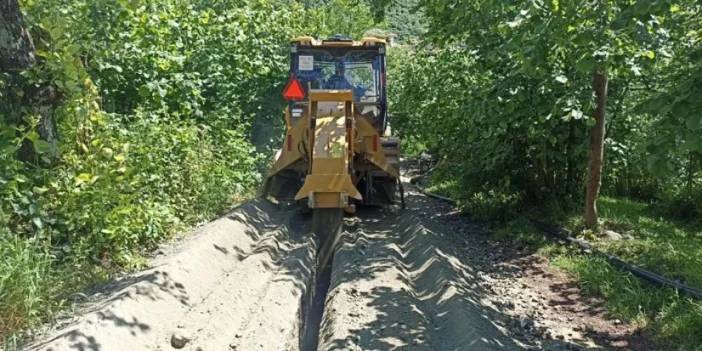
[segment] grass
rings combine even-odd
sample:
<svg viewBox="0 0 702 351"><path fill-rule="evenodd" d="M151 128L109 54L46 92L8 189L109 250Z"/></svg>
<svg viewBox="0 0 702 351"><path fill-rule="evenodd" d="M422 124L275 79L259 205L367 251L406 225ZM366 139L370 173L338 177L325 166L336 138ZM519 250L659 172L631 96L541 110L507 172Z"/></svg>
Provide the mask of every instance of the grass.
<svg viewBox="0 0 702 351"><path fill-rule="evenodd" d="M572 216L566 221L566 225L576 233L587 236L602 250L617 255L626 260L702 290L702 228L667 219L659 215L645 204L625 199L617 199L604 197L598 202L604 230L611 230L624 235L628 240L609 241L584 232L580 216Z"/></svg>
<svg viewBox="0 0 702 351"><path fill-rule="evenodd" d="M54 255L48 253L40 242L31 238L23 238L0 226L0 350L15 350L25 339L23 331L37 326L45 322L56 312L66 307L67 298L72 294L87 286L104 282L109 278L108 272L101 267L87 264L74 263L70 265L59 263Z"/></svg>
<svg viewBox="0 0 702 351"><path fill-rule="evenodd" d="M652 337L662 350L702 350L702 302L679 294L673 289L654 286L616 268L600 257L582 255L577 251L560 246L548 239L524 217L519 217L498 226L493 235L499 240L516 241L533 247L541 254L550 258L553 265L568 272L577 278L585 294L603 297L610 317L621 319L639 326ZM568 215L560 224L576 235L587 239L602 251L615 254L627 261L661 274L684 282L693 287L702 288L702 232L699 227L665 218L645 204L629 200L604 197L598 203L602 230L612 230L625 236L624 240L608 240L603 236L584 229L580 214Z"/></svg>
<svg viewBox="0 0 702 351"><path fill-rule="evenodd" d="M618 270L603 259L598 257L586 256L572 254L562 254L552 257L553 265L563 269L574 275L578 279L585 294L603 297L608 313L611 317L624 320L639 326L650 333L660 345L660 349L673 350L701 350L702 340L702 304L690 298L678 295L674 289L655 287L642 281L630 274Z"/></svg>
<svg viewBox="0 0 702 351"><path fill-rule="evenodd" d="M47 309L52 309L56 305L51 302L62 284L56 280L51 263L51 257L37 249L33 242L18 237L0 229L0 277L0 335L8 335L20 328L29 325L33 325L40 321ZM5 346L13 341L5 340Z"/></svg>
<svg viewBox="0 0 702 351"><path fill-rule="evenodd" d="M502 220L516 216L515 210L520 202L521 198L519 194L515 193L508 193L491 190L478 192L466 196L465 191L460 182L444 174L445 170L440 169L432 176L430 185L426 190L432 193L448 197L452 199L456 200L458 208L464 213L469 214L472 219L479 220Z"/></svg>
<svg viewBox="0 0 702 351"><path fill-rule="evenodd" d="M586 238L602 251L614 254L629 262L671 278L679 280L693 287L702 288L702 232L699 228L660 216L646 204L626 199L603 197L598 201L602 230L611 230L623 235L624 240L608 240L604 237L584 229L580 215L573 215L564 220L564 226L579 236ZM561 253L553 256L553 264L571 273L578 278L585 293L604 297L608 311L614 317L635 323L652 333L664 349L691 350L702 350L702 303L685 296L681 296L674 289L657 287L642 281L630 274L619 271L601 258L570 253Z"/></svg>

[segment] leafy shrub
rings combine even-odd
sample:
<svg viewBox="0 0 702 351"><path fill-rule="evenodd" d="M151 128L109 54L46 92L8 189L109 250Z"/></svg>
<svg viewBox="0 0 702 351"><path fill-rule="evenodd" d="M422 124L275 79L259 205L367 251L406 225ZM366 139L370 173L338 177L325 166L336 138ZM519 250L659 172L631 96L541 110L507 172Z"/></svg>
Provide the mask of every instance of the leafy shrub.
<svg viewBox="0 0 702 351"><path fill-rule="evenodd" d="M463 194L460 198L469 199L475 194L474 202L477 210L482 211L483 205L494 206L501 202L543 201L546 197L565 198L580 195L583 173L572 168L583 163L587 156L585 144L586 120L572 117L570 113L563 117L560 109L567 109L568 101L576 101L575 96L567 95L561 90L545 88L548 93L537 95L531 85L546 84L524 77L514 78L484 70L468 52L458 48L434 48L398 57L407 61L392 66L389 88L393 109L392 125L401 137L422 140L430 152L451 165L451 176L459 180ZM489 205L485 201L496 193L506 195ZM526 102L534 108L517 108Z"/></svg>
<svg viewBox="0 0 702 351"><path fill-rule="evenodd" d="M691 191L685 191L677 192L665 197L657 206L667 216L681 220L702 224L702 187L700 187Z"/></svg>
<svg viewBox="0 0 702 351"><path fill-rule="evenodd" d="M486 192L476 192L472 194L467 198L460 201L461 208L464 212L468 213L471 217L482 220L501 220L513 217L517 209L521 202L521 198L519 194L515 193L504 193L493 189Z"/></svg>
<svg viewBox="0 0 702 351"><path fill-rule="evenodd" d="M548 200L562 202L554 208L581 202L584 192L588 152L588 132L593 123L592 73L596 62L607 68L609 76L607 126L603 193L654 200L690 181L691 176L700 171L699 148L702 144L699 131L699 110L700 46L683 44L672 36L687 37L686 31L677 27L699 29L700 7L693 2L682 1L670 6L661 4L643 9L626 1L600 2L594 7L580 7L566 2L542 6L527 2L498 5L489 1L436 1L418 2L428 29L424 44L391 53L396 62L389 66L389 96L393 109L392 125L404 139L421 140L436 157L452 164L466 197L492 190L498 193L520 193L522 203L541 204ZM638 18L652 15L664 18L672 34L663 37ZM647 77L654 77L661 91L655 92Z"/></svg>

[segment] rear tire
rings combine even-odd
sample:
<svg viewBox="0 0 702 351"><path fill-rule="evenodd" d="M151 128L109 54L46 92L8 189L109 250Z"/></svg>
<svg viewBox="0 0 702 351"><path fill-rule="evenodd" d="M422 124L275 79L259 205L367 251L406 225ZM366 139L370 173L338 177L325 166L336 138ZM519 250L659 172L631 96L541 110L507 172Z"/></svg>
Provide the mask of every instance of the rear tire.
<svg viewBox="0 0 702 351"><path fill-rule="evenodd" d="M308 202L307 199L301 199L303 200L298 200L297 202L301 212L304 215L309 215L311 212L312 214L312 209L308 206Z"/></svg>

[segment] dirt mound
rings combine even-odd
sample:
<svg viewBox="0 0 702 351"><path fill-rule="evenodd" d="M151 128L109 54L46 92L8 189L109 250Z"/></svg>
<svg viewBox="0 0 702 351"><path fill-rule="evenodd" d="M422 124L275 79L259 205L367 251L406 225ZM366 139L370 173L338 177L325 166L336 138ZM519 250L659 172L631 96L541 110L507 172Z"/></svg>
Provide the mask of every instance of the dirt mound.
<svg viewBox="0 0 702 351"><path fill-rule="evenodd" d="M154 260L152 268L112 283L109 289L94 299L100 301L89 307L85 314L57 330L49 337L28 347L33 350L164 350L173 348L219 350L289 350L297 348L300 323L300 303L310 277L315 251L315 242L306 230L306 224L296 211L282 211L263 201L254 201L244 205L225 216L198 229L170 255Z"/></svg>
<svg viewBox="0 0 702 351"><path fill-rule="evenodd" d="M421 223L411 211L394 214L367 215L345 234L344 243L335 256L331 287L321 334L320 350L385 350L390 349L453 350L466 349L477 350L518 349L522 347L498 323L497 312L481 301L474 270L455 254L456 236L430 230Z"/></svg>

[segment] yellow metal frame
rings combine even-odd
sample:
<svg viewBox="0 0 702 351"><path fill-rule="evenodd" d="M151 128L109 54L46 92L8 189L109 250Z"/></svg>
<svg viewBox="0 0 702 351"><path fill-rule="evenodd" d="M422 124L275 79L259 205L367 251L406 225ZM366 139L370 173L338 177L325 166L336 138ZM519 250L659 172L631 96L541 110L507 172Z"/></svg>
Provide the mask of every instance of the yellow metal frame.
<svg viewBox="0 0 702 351"><path fill-rule="evenodd" d="M277 155L269 175L271 177L284 170L294 166L297 171L306 172L304 183L294 196L295 200L307 199L310 208L346 208L349 204L349 199L364 200L355 185L358 180L354 178L354 158L359 155L393 178L399 178L399 170L386 159L382 144L382 139L378 132L368 120L354 111L353 96L352 90L321 90L309 89L307 106L300 117L293 118L287 110L285 112L286 134L283 146ZM300 44L319 46L348 46L385 45L385 40L372 37L364 38L360 41L320 42L311 37L298 37L293 41ZM307 164L297 162L305 159Z"/></svg>
<svg viewBox="0 0 702 351"><path fill-rule="evenodd" d="M348 196L362 201L362 196L353 183L351 170L354 141L352 137L355 133L353 119L353 93L349 90L310 90L308 94L309 98L309 128L314 131L308 134L308 144L309 169L303 185L295 196L296 200L308 198L309 208L343 208L348 206ZM320 116L320 103L324 102L338 102L336 107L344 113L331 113Z"/></svg>
<svg viewBox="0 0 702 351"><path fill-rule="evenodd" d="M327 46L331 47L348 46L354 47L365 46L382 45L386 45L386 40L376 37L364 37L359 41L327 41L317 40L310 36L299 36L291 40L293 41L291 42L303 45L318 46Z"/></svg>

